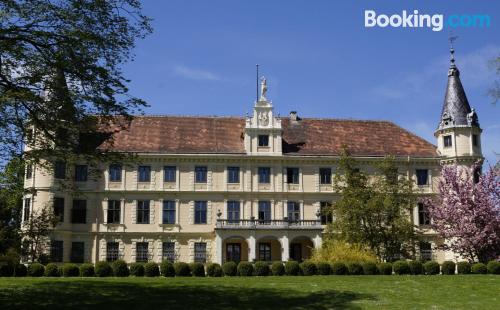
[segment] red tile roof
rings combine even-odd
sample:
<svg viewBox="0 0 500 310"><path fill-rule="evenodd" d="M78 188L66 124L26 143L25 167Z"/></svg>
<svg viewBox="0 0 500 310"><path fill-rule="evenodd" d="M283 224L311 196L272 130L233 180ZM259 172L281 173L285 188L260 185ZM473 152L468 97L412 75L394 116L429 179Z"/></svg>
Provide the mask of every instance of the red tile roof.
<svg viewBox="0 0 500 310"><path fill-rule="evenodd" d="M378 121L324 119L304 118L298 121L292 121L288 118L282 118L283 135L283 153L289 155L339 155L343 145L347 145L352 155L357 156L383 156L387 155L421 157L436 157L436 147L425 140L391 122ZM202 117L180 116L138 116L133 118L129 128L114 133L114 140L112 144L102 144L101 148L116 151L131 152L177 154L196 153L244 154L244 135L245 119L240 117Z"/></svg>

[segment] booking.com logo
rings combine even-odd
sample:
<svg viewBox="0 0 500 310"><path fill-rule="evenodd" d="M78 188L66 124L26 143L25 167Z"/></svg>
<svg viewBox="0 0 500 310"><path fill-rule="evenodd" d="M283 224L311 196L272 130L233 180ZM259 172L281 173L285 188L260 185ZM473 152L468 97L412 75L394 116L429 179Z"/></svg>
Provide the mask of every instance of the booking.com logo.
<svg viewBox="0 0 500 310"><path fill-rule="evenodd" d="M390 15L382 14L378 14L373 10L365 10L364 14L365 20L365 27L369 28L378 26L383 28L388 26L396 28L430 28L434 31L441 31L446 27L454 28L461 27L480 27L478 28L490 27L491 20L489 15L481 14L456 14L450 15L445 18L443 14L435 14L431 15L427 14L421 14L415 9L412 14L404 10L399 14Z"/></svg>

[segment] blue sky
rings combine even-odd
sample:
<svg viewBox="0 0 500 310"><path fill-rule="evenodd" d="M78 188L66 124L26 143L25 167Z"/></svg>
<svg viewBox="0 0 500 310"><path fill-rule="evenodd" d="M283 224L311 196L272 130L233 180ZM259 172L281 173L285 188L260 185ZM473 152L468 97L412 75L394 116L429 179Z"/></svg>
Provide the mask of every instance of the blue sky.
<svg viewBox="0 0 500 310"><path fill-rule="evenodd" d="M145 112L149 114L202 115L242 115L251 111L255 95L255 63L261 64L261 73L268 78L268 98L272 100L277 112L286 115L292 110L297 110L302 117L316 117L390 120L435 144L433 132L437 125L444 96L449 62L449 30L435 32L429 29L389 28L364 28L364 9L370 9L388 15L418 9L421 14L489 14L491 19L490 28L458 28L454 31L459 37L455 44L456 60L469 101L477 110L483 131L483 152L489 161L496 161L495 151L500 154L500 102L493 106L487 92L496 77L488 61L500 54L500 3L491 1L264 1L257 0L167 1L142 0L145 14L153 18L154 33L146 39L138 42L135 61L124 66L125 75L131 79L131 93L144 99L151 105Z"/></svg>

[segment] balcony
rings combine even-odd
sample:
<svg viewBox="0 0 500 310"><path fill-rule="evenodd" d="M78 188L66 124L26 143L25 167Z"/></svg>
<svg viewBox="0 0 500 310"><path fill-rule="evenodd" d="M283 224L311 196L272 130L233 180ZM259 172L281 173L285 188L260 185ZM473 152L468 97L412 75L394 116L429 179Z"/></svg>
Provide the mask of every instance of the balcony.
<svg viewBox="0 0 500 310"><path fill-rule="evenodd" d="M254 219L246 220L237 220L217 219L216 229L232 229L230 230L239 229L253 230L258 229L266 230L273 229L281 229L304 230L323 230L320 220L286 220L288 219L280 220L258 220Z"/></svg>

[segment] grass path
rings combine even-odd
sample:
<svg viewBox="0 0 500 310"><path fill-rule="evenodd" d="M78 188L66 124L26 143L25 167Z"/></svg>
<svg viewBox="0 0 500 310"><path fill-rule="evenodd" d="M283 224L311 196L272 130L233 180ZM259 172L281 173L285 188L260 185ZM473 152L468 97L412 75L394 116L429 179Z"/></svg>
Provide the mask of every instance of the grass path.
<svg viewBox="0 0 500 310"><path fill-rule="evenodd" d="M172 278L0 278L0 309L118 309L122 310L135 309L205 309L355 309L500 309L500 276L488 275L454 276L328 276L296 277Z"/></svg>

